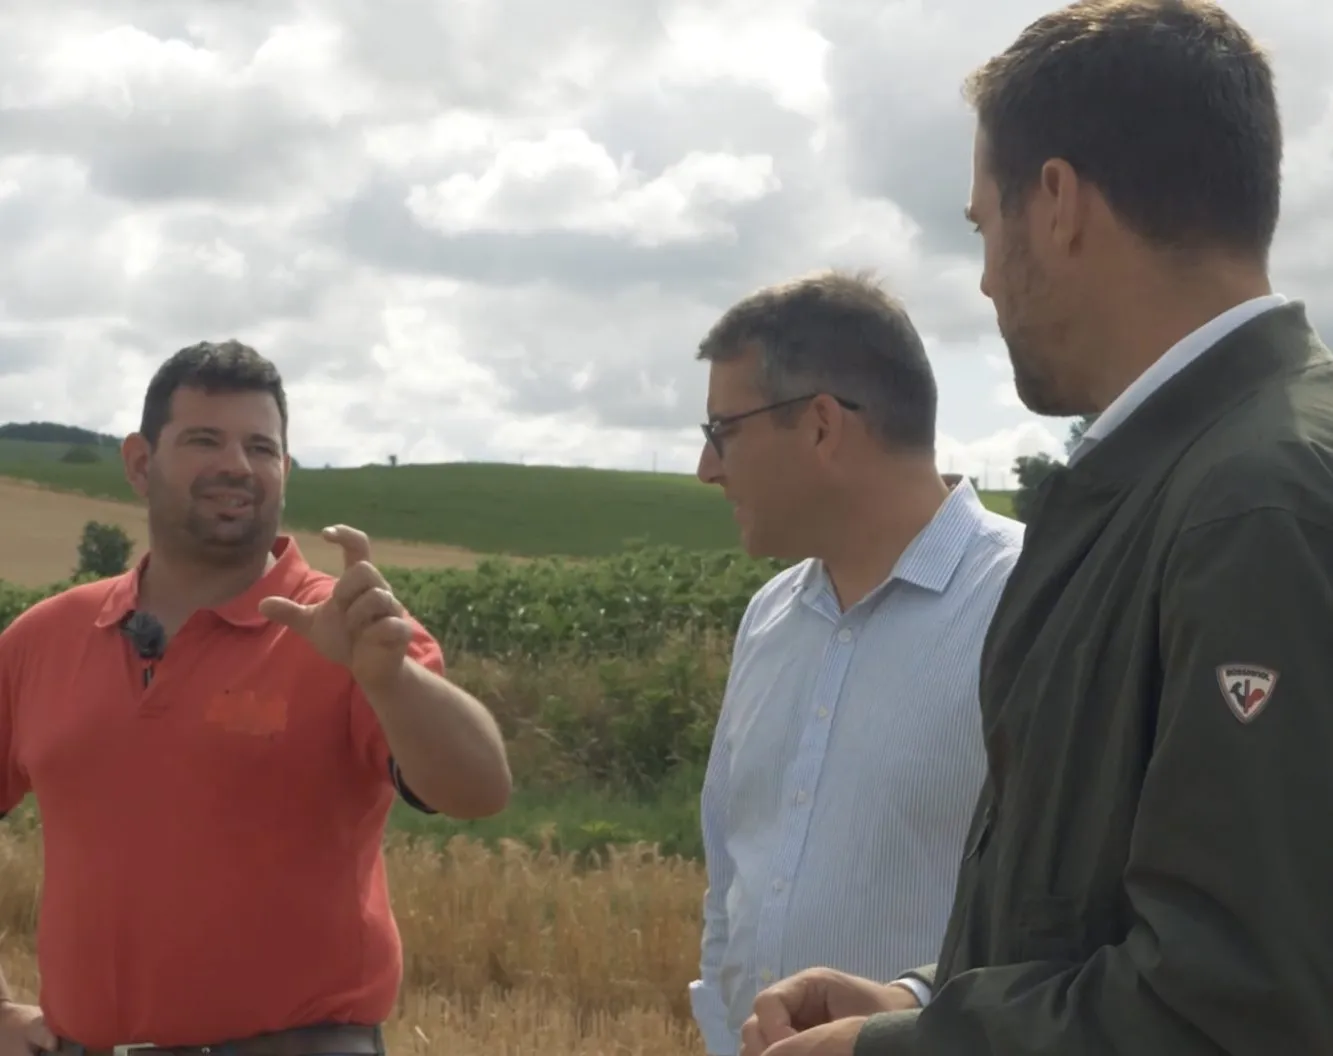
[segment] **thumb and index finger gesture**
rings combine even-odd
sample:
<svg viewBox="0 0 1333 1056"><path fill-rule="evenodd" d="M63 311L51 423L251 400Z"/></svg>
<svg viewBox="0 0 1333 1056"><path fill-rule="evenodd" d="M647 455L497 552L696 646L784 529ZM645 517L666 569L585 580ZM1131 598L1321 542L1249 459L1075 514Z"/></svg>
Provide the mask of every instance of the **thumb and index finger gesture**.
<svg viewBox="0 0 1333 1056"><path fill-rule="evenodd" d="M332 598L316 604L302 604L285 597L272 596L263 599L258 606L260 614L274 622L307 636L313 628L317 613L323 605L331 603ZM340 524L324 528L320 534L326 540L340 546L343 552L343 568L344 574L358 564L370 561L371 553L370 542L366 533L346 525Z"/></svg>

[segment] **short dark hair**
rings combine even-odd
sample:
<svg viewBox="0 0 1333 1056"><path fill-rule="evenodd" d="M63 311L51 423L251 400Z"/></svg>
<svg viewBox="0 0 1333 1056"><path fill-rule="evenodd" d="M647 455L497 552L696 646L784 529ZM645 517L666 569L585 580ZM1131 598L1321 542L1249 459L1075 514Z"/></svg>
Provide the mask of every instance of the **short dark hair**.
<svg viewBox="0 0 1333 1056"><path fill-rule="evenodd" d="M846 273L834 270L761 289L729 308L700 344L697 359L728 362L757 349L760 364L759 387L765 398L776 402L818 391L859 403L868 427L886 446L914 450L934 450L938 394L935 379L920 336L901 302L884 291L871 272Z"/></svg>
<svg viewBox="0 0 1333 1056"><path fill-rule="evenodd" d="M1207 0L1080 0L1031 23L1008 49L971 74L964 87L988 146L988 162L1006 216L1021 212L1046 160L1061 158L1101 191L1125 224L1155 248L1180 251L1223 250L1266 262L1279 217L1283 139L1272 69L1262 48L1229 14Z"/></svg>
<svg viewBox="0 0 1333 1056"><path fill-rule="evenodd" d="M288 410L282 378L275 365L251 347L233 339L218 343L204 341L179 350L160 367L150 382L145 397L139 431L155 448L165 425L170 421L172 398L178 390L184 388L200 390L210 394L220 393L265 392L271 395L278 405L282 426L282 444L285 452L288 445Z"/></svg>

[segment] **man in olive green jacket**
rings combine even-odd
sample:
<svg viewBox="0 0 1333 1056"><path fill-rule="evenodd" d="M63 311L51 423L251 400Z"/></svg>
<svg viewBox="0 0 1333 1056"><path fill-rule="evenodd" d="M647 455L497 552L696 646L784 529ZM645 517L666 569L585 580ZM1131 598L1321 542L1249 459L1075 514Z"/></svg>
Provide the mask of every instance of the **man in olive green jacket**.
<svg viewBox="0 0 1333 1056"><path fill-rule="evenodd" d="M1333 361L1300 306L1272 293L1266 264L1278 214L1282 138L1271 70L1253 40L1219 8L1196 0L1088 0L1041 19L970 79L970 96L979 116L970 214L985 243L984 293L993 300L1024 404L1041 415L1099 414L1069 462L1044 486L983 652L980 697L990 772L963 853L953 912L938 963L887 985L815 968L762 992L743 1034L744 1056L1318 1056L1333 1053L1333 691Z"/></svg>

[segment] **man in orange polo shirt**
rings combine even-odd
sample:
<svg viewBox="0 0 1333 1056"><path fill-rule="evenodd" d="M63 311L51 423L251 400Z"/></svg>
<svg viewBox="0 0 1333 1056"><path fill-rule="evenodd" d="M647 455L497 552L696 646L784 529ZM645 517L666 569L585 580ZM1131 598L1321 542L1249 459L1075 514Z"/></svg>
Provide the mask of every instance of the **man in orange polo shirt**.
<svg viewBox="0 0 1333 1056"><path fill-rule="evenodd" d="M367 537L345 525L325 530L325 539L343 549L345 569L337 578L313 570L279 527L289 466L286 399L277 369L247 346L231 342L186 348L163 365L147 390L141 428L122 447L128 478L149 507L150 553L126 575L74 588L37 604L0 634L0 815L34 793L43 825L45 867L38 935L41 1007L17 1005L0 977L0 1056L19 1056L34 1048L91 1054L127 1045L228 1049L228 1056L306 1056L383 1052L379 1026L390 1012L402 977L401 945L388 900L380 841L395 792L418 809L469 818L494 814L508 801L510 777L502 736L484 706L444 678L441 648L404 610L372 563Z"/></svg>

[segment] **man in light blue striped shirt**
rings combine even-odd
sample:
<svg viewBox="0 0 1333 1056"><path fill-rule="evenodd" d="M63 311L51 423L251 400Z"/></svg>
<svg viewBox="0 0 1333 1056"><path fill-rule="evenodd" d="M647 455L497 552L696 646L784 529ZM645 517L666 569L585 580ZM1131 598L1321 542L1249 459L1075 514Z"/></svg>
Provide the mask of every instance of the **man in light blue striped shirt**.
<svg viewBox="0 0 1333 1056"><path fill-rule="evenodd" d="M699 478L721 487L733 506L747 552L797 561L756 593L741 621L700 802L708 879L699 977L690 987L691 1004L708 1054L734 1054L757 991L782 977L819 964L882 980L934 958L942 941L965 835L986 766L978 700L979 653L992 613L1022 545L1023 525L985 510L967 480L948 487L935 463L936 385L920 339L905 310L866 276L828 273L759 291L727 311L701 343L698 357L710 363L708 413Z"/></svg>

